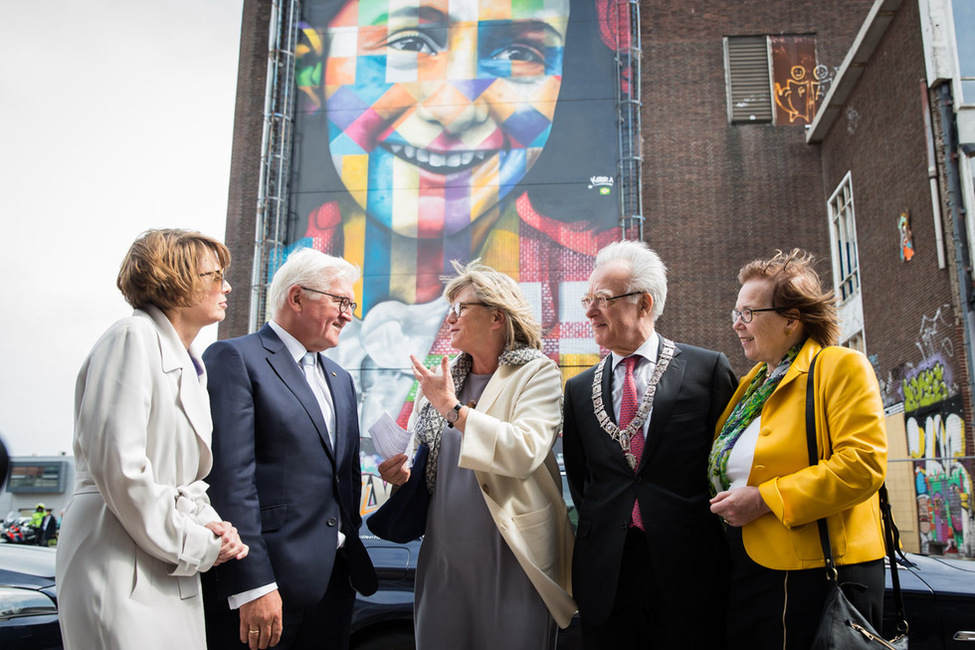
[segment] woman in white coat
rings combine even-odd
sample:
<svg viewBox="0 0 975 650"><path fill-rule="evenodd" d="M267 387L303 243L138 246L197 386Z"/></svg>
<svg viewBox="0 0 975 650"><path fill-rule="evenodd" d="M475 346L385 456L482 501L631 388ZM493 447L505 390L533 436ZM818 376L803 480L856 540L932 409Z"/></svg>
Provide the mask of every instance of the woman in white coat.
<svg viewBox="0 0 975 650"><path fill-rule="evenodd" d="M65 650L152 648L205 649L206 643L198 573L224 561L245 557L247 550L231 524L222 520L209 504L203 479L211 469L210 439L212 426L203 364L189 348L201 328L224 319L230 287L223 277L231 255L221 242L189 230L158 230L146 232L132 246L122 264L116 284L135 310L132 316L115 323L96 343L82 367L76 384L74 454L76 461L76 488L63 517L57 556L57 576L60 621Z"/></svg>
<svg viewBox="0 0 975 650"><path fill-rule="evenodd" d="M463 352L450 364L444 355L438 372L431 372L415 356L410 359L421 390L409 422L415 438L430 445L426 478L431 497L424 538L419 555L415 591L416 640L418 649L461 648L468 650L554 648L556 623L566 628L577 608L569 593L573 535L561 492L561 477L552 451L561 423L561 379L557 365L541 352L541 329L517 284L510 277L474 262L462 269L455 263L460 275L448 282L443 296L452 303L447 320L452 347ZM393 456L378 467L386 481L400 485L409 478L405 455Z"/></svg>

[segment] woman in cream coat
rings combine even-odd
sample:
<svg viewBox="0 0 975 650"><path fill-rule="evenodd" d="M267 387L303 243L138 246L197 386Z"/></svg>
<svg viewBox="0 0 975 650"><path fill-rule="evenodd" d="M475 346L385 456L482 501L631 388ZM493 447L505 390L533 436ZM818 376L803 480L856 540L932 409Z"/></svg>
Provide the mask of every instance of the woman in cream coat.
<svg viewBox="0 0 975 650"><path fill-rule="evenodd" d="M717 425L718 433L709 458L709 470L715 495L710 509L724 520L732 565L728 618L729 648L754 650L810 647L826 598L827 582L817 520L826 518L841 583L857 583L864 588L846 592L849 599L880 630L884 591L884 541L877 492L885 478L887 445L881 396L873 369L865 356L848 348L833 347L839 332L831 293L823 290L811 256L797 250L747 264L739 273L741 289L731 317L746 356L759 363L744 377ZM817 353L814 390L818 464L810 466L805 423L805 403L810 364Z"/></svg>
<svg viewBox="0 0 975 650"><path fill-rule="evenodd" d="M452 305L447 319L452 346L462 352L451 364L443 356L439 374L429 370L415 357L410 357L421 391L409 423L415 439L430 444L426 481L432 497L417 568L415 610L417 648L478 648L554 648L555 624L566 627L577 608L569 593L573 537L561 491L561 480L552 449L561 424L561 379L557 366L540 352L540 328L515 281L474 261L464 269L455 263L460 275L449 282L443 294ZM384 461L379 470L386 481L401 485L409 476L405 454Z"/></svg>
<svg viewBox="0 0 975 650"><path fill-rule="evenodd" d="M116 323L99 339L81 369L76 386L74 455L76 460L76 488L63 517L57 556L59 613L65 649L206 648L198 573L221 562L246 556L247 551L231 524L222 520L209 504L203 479L213 463L209 447L212 427L203 364L188 348L202 327L223 320L230 288L222 276L230 258L224 245L199 233L177 230L148 231L132 245L119 273L118 286L135 311L132 316Z"/></svg>

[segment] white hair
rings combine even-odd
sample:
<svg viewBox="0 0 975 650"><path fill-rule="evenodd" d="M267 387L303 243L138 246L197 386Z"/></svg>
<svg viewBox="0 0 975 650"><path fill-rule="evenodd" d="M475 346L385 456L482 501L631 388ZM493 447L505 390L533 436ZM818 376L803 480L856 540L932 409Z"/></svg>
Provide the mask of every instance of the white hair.
<svg viewBox="0 0 975 650"><path fill-rule="evenodd" d="M269 291L267 303L269 318L273 318L277 311L285 305L290 288L295 285L304 286L324 291L328 290L337 279L346 279L354 283L360 276L359 269L344 259L327 255L311 248L301 248L291 253L285 262L275 273ZM321 298L321 294L314 294L316 300Z"/></svg>
<svg viewBox="0 0 975 650"><path fill-rule="evenodd" d="M600 250L596 255L595 268L614 262L623 263L630 271L630 279L626 287L626 293L637 291L650 294L653 299L652 315L655 321L663 313L667 294L667 269L656 252L649 248L646 243L641 241L626 240L611 243Z"/></svg>

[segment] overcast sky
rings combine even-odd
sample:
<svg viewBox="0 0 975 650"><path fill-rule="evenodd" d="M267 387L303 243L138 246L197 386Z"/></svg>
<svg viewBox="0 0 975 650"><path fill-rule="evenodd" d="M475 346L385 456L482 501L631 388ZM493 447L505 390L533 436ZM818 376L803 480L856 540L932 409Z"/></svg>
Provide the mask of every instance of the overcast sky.
<svg viewBox="0 0 975 650"><path fill-rule="evenodd" d="M224 239L242 0L166 0L160 3L126 0L62 0L32 1L0 0L0 91L2 223L0 246L0 434L13 456L71 454L73 397L76 374L93 343L112 322L132 312L114 285L120 261L135 237L151 227L186 227ZM197 343L205 345L216 338L216 325L203 330ZM229 297L243 299L244 291Z"/></svg>

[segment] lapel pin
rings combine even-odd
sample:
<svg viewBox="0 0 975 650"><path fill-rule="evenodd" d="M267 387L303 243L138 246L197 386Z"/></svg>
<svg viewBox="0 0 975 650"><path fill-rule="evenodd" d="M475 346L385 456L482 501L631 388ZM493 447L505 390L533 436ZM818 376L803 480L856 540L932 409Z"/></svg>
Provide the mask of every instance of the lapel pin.
<svg viewBox="0 0 975 650"><path fill-rule="evenodd" d="M331 374L333 377L337 375L335 374L337 373L333 372Z"/></svg>

